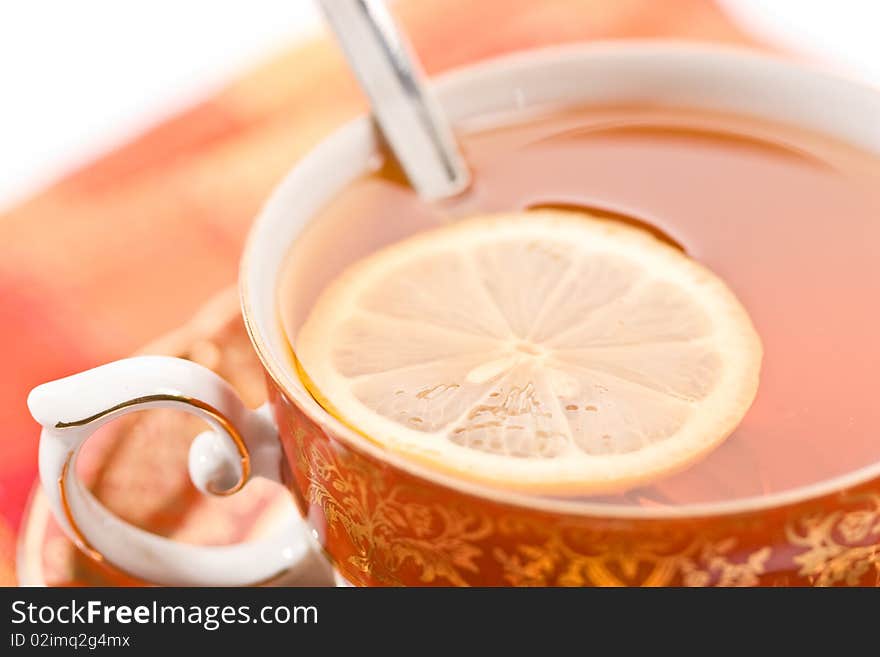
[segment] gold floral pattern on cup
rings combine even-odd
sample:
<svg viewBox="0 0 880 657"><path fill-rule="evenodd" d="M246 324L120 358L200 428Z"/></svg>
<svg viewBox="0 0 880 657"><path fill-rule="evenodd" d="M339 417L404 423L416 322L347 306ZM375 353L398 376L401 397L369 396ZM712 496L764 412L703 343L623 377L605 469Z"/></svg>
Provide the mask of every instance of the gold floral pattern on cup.
<svg viewBox="0 0 880 657"><path fill-rule="evenodd" d="M288 482L299 504L342 576L355 585L401 585L634 586L877 585L880 581L880 483L875 481L850 490L782 507L713 516L661 518L614 518L555 513L481 498L423 479L353 449L319 427L276 389L271 395L289 464Z"/></svg>

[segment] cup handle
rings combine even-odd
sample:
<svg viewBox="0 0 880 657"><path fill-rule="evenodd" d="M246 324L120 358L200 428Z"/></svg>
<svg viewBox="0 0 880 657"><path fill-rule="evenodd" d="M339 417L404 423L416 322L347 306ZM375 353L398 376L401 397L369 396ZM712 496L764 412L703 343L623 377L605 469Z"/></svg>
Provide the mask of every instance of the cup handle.
<svg viewBox="0 0 880 657"><path fill-rule="evenodd" d="M229 495L239 491L253 475L280 482L282 455L278 434L267 405L257 410L248 409L226 380L194 362L163 356L143 356L121 360L34 388L27 399L30 412L43 427L39 447L39 476L55 517L71 539L94 559L105 560L133 575L156 584L191 586L233 586L259 583L311 560L313 547L294 505L268 538L229 546L194 546L155 535L123 521L101 505L76 476L76 462L81 446L102 425L127 413L154 408L177 408L204 419L214 429L197 435L189 450L189 471L192 481L204 494Z"/></svg>

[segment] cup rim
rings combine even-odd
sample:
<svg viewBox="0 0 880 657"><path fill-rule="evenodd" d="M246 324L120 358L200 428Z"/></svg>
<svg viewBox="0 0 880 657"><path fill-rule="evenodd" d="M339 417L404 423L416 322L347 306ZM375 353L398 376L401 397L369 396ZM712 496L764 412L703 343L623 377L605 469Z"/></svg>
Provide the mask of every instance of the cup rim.
<svg viewBox="0 0 880 657"><path fill-rule="evenodd" d="M813 483L771 493L719 501L656 507L644 507L545 497L465 480L426 466L386 448L353 430L324 409L304 388L290 366L271 352L264 322L258 320L253 291L265 264L260 255L273 214L278 214L298 179L307 170L320 171L319 161L346 144L358 142L365 157L373 155L378 144L368 115L363 114L330 133L291 167L264 204L248 234L240 265L239 292L245 327L262 366L279 390L324 431L347 446L425 481L497 503L561 515L642 520L737 515L785 507L833 494L880 478L880 461ZM880 156L880 132L859 138L844 124L855 99L875 116L880 115L880 90L812 64L807 65L745 47L674 40L623 39L537 48L518 51L452 70L432 80L442 106L448 110L453 121L487 113L476 111L466 101L453 110L448 99L469 86L519 73L524 67L556 66L562 64L618 64L647 67L665 64L701 63L704 69L723 62L726 75L736 68L764 74L759 83L782 77L793 85L820 91L819 96L838 98L840 129L838 136ZM348 171L349 178L334 187L339 190L364 171ZM301 221L303 229L315 212L316 207ZM270 322L280 322L273 304ZM279 266L272 277L274 297ZM285 242L283 250L288 251L294 239ZM286 343L280 351L290 350ZM834 131L818 128L827 134ZM841 93L848 103L841 102Z"/></svg>

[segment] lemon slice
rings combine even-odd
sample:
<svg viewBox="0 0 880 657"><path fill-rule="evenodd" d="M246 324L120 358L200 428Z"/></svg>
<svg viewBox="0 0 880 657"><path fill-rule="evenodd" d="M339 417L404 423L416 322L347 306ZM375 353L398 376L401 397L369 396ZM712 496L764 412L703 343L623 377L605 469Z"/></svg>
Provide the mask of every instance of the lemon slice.
<svg viewBox="0 0 880 657"><path fill-rule="evenodd" d="M763 348L745 309L722 281L698 263L641 230L573 212L543 210L471 218L395 243L350 266L322 293L295 340L295 351L314 395L332 413L374 441L411 458L471 480L540 493L575 495L619 491L689 466L725 439L743 418L756 393Z"/></svg>

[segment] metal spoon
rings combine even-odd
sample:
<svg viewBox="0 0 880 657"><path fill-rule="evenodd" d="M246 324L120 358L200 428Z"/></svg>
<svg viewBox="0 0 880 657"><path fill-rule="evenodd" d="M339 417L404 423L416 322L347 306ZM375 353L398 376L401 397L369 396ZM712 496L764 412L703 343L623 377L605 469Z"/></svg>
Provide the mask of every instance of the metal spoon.
<svg viewBox="0 0 880 657"><path fill-rule="evenodd" d="M426 86L424 74L382 0L318 0L324 13L350 65L371 102L373 114L386 140L417 193L425 200L436 201L457 195L469 185L470 175L448 122Z"/></svg>

